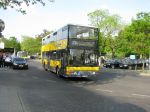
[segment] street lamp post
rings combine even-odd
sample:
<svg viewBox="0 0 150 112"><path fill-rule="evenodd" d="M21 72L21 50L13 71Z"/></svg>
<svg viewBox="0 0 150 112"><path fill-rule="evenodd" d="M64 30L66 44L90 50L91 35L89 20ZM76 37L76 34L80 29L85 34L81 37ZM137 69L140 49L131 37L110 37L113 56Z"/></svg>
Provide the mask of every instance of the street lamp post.
<svg viewBox="0 0 150 112"><path fill-rule="evenodd" d="M4 30L5 26L5 25L4 21L0 19L0 39L2 36L2 31Z"/></svg>

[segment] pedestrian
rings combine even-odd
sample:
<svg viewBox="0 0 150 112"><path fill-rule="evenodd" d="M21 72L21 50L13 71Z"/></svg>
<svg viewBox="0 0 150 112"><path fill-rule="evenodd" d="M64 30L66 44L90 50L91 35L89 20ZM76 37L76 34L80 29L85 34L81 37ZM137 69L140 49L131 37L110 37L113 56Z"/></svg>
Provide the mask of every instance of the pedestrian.
<svg viewBox="0 0 150 112"><path fill-rule="evenodd" d="M2 65L2 67L5 67L5 60L6 56L7 55L3 54Z"/></svg>
<svg viewBox="0 0 150 112"><path fill-rule="evenodd" d="M7 55L5 59L5 66L7 67L11 67L11 60L10 56Z"/></svg>

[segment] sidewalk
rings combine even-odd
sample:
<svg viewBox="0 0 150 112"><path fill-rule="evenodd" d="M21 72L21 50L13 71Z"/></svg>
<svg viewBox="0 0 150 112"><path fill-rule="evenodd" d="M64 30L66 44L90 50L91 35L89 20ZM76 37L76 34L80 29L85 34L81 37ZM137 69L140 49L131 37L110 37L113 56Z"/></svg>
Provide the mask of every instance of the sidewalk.
<svg viewBox="0 0 150 112"><path fill-rule="evenodd" d="M102 67L100 71L103 72L111 73L122 74L128 74L132 75L130 74L134 75L145 76L150 77L150 70L143 70L145 71L141 70L136 70L122 69L111 69L103 67Z"/></svg>
<svg viewBox="0 0 150 112"><path fill-rule="evenodd" d="M146 70L144 71L140 71L140 75L143 76L150 76L150 70Z"/></svg>

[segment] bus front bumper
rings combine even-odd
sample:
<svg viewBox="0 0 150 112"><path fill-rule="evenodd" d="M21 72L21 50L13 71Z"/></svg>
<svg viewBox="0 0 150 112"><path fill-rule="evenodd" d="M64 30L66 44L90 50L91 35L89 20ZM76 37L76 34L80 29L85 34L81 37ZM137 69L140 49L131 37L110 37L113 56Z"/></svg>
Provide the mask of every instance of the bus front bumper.
<svg viewBox="0 0 150 112"><path fill-rule="evenodd" d="M65 72L67 73L63 76L66 77L91 77L96 75L97 74L99 73L96 71L97 72L93 71L88 71L90 72L86 71L75 71L73 72Z"/></svg>

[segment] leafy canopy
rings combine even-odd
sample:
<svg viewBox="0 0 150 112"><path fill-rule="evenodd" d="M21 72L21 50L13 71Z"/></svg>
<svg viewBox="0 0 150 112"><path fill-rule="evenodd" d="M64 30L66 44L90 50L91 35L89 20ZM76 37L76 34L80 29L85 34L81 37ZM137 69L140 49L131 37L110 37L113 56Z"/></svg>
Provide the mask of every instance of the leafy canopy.
<svg viewBox="0 0 150 112"><path fill-rule="evenodd" d="M0 3L0 8L7 9L9 7L14 8L18 11L24 14L26 14L26 12L22 7L23 3L24 4L27 6L32 5L36 5L34 4L41 3L44 7L45 5L45 4L44 0L1 0ZM54 2L54 0L49 0L50 2Z"/></svg>
<svg viewBox="0 0 150 112"><path fill-rule="evenodd" d="M100 32L99 34L100 34L99 42L100 52L104 53L107 52L111 52L113 58L115 54L116 45L115 45L116 43L115 38L114 38L122 28L122 26L121 17L118 15L117 14L111 15L108 10L96 10L88 14L89 20L93 26L98 27Z"/></svg>
<svg viewBox="0 0 150 112"><path fill-rule="evenodd" d="M42 38L46 36L47 35L48 35L53 31L49 31L45 29L44 29L42 33L35 36L35 38L27 36L23 36L22 39L21 45L21 49L29 52L30 55L35 55L33 54L39 53L40 54L41 47L42 43Z"/></svg>
<svg viewBox="0 0 150 112"><path fill-rule="evenodd" d="M1 41L3 41L5 44L5 48L15 48L16 52L17 51L21 50L20 41L19 43L16 37L10 37L9 39L5 38L2 38Z"/></svg>
<svg viewBox="0 0 150 112"><path fill-rule="evenodd" d="M120 49L122 52L126 52L127 54L132 53L138 54L142 56L140 57L143 58L147 56L148 56L148 55L150 51L150 13L144 12L140 12L139 14L138 12L136 19L133 19L131 25L127 26L120 34L119 37L120 35Z"/></svg>

